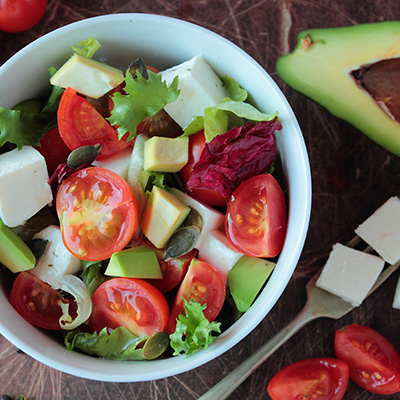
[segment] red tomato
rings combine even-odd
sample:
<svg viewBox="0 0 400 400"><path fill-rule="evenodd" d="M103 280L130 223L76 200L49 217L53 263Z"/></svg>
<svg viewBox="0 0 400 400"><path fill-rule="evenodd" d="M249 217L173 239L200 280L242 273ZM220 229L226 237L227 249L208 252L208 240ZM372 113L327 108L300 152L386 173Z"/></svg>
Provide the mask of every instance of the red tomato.
<svg viewBox="0 0 400 400"><path fill-rule="evenodd" d="M273 176L269 174L262 174L251 178L240 185L233 193L228 204L225 222L225 228L226 234L234 246L241 252L248 255L258 257L274 257L281 251L286 233L286 207L284 195L280 186Z"/></svg>
<svg viewBox="0 0 400 400"><path fill-rule="evenodd" d="M208 188L201 189L197 188L193 189L189 188L187 184L193 173L193 167L198 162L205 145L205 140L204 131L200 131L189 137L189 155L187 164L181 169L179 173L185 188L188 193L195 198L209 205L214 206L225 207L229 199L219 193Z"/></svg>
<svg viewBox="0 0 400 400"><path fill-rule="evenodd" d="M47 0L2 0L0 4L0 30L8 32L21 32L29 29L39 22L46 10L47 4Z"/></svg>
<svg viewBox="0 0 400 400"><path fill-rule="evenodd" d="M164 249L158 249L150 243L151 242L146 241L146 245L150 247L156 254L158 260L163 274L163 279L152 279L147 281L157 288L163 293L168 292L173 289L182 281L188 270L188 267L192 259L196 256L197 252L195 249L191 251L185 255L178 258L165 261L163 257L164 253Z"/></svg>
<svg viewBox="0 0 400 400"><path fill-rule="evenodd" d="M339 400L343 398L348 384L349 376L349 367L345 362L332 358L313 358L299 361L288 366L277 373L271 380L267 388L269 394L273 400L289 400L302 399L325 400Z"/></svg>
<svg viewBox="0 0 400 400"><path fill-rule="evenodd" d="M103 160L111 157L119 152L129 145L123 137L120 141L116 131L94 107L88 100L77 94L72 88L67 88L64 92L61 98L57 114L59 131L62 138L71 151L81 146L90 145L101 144L102 148L98 159Z"/></svg>
<svg viewBox="0 0 400 400"><path fill-rule="evenodd" d="M168 303L160 291L144 280L133 278L114 278L103 283L95 292L92 298L93 307L91 316L89 320L90 329L94 332L98 332L105 327L114 329L120 326L125 326L129 331L138 336L150 336L156 332L165 330L169 315Z"/></svg>
<svg viewBox="0 0 400 400"><path fill-rule="evenodd" d="M45 158L49 175L50 177L54 172L59 164L65 163L71 151L65 144L60 135L57 127L55 127L39 140L41 146L36 148L43 156Z"/></svg>
<svg viewBox="0 0 400 400"><path fill-rule="evenodd" d="M69 313L76 316L76 312L77 308L75 299L66 299L62 297L59 291L55 290L48 284L42 281L34 275L28 272L20 272L15 280L10 295L10 302L25 320L38 327L50 330L61 330L59 320L63 314L60 303L69 304L70 309Z"/></svg>
<svg viewBox="0 0 400 400"><path fill-rule="evenodd" d="M350 367L350 378L360 386L368 391L380 394L393 394L400 391L400 357L398 353L389 341L373 329L365 326L354 324L337 331L335 337L335 350L337 357L347 363Z"/></svg>
<svg viewBox="0 0 400 400"><path fill-rule="evenodd" d="M208 321L212 322L219 313L225 300L225 284L219 272L213 267L207 263L192 258L188 271L181 284L175 299L167 327L167 332L171 333L175 332L176 320L180 314L185 315L184 298L188 301L193 299L201 304L206 304L207 306L203 312Z"/></svg>
<svg viewBox="0 0 400 400"><path fill-rule="evenodd" d="M107 169L96 167L89 167L75 172L63 181L57 193L56 204L63 240L69 251L81 259L89 261L99 261L109 258L114 252L122 250L128 243L137 229L139 212L135 198L128 184L117 174Z"/></svg>

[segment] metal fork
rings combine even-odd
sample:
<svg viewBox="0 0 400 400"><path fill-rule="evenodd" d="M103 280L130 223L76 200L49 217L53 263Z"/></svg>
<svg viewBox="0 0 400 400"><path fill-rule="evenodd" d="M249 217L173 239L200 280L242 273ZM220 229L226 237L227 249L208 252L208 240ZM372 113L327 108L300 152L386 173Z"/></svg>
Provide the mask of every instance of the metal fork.
<svg viewBox="0 0 400 400"><path fill-rule="evenodd" d="M307 295L307 300L305 305L298 315L293 318L291 322L274 336L247 359L202 396L197 400L224 400L254 371L278 349L296 333L307 324L312 321L319 318L324 317L335 319L339 319L355 308L354 306L339 297L319 288L315 284L321 272L321 270L314 275L306 285ZM376 290L399 267L400 262L385 268L368 294L368 296ZM348 247L356 247L361 241L360 237L356 236L346 244ZM373 249L368 245L363 251L370 253Z"/></svg>

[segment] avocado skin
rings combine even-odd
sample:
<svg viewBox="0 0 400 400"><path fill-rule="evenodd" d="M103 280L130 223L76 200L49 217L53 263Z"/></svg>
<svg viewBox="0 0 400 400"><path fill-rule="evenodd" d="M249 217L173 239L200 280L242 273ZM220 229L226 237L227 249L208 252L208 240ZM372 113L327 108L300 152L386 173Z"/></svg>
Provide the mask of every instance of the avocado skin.
<svg viewBox="0 0 400 400"><path fill-rule="evenodd" d="M290 53L278 58L276 65L277 72L281 79L297 91L307 96L323 106L334 115L350 123L374 141L395 155L400 156L400 123L394 120L384 112L370 95L359 87L351 75L351 71L375 62L400 57L400 21L388 21L376 23L363 24L346 27L315 29L306 30L299 33L297 47Z"/></svg>

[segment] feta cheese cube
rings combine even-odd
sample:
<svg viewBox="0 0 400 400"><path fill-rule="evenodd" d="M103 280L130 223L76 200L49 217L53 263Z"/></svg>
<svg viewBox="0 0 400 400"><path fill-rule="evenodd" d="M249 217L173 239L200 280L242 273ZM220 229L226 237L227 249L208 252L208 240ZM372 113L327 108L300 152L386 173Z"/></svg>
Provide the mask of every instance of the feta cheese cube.
<svg viewBox="0 0 400 400"><path fill-rule="evenodd" d="M354 306L359 306L365 298L383 269L385 262L380 257L357 250L338 243L334 245L332 250L319 278L316 283L317 286L342 298Z"/></svg>
<svg viewBox="0 0 400 400"><path fill-rule="evenodd" d="M61 276L75 274L81 271L82 267L80 259L70 253L63 243L60 227L51 225L34 235L34 239L40 239L47 240L48 242L45 252L39 259L35 267L30 271L43 281L49 283L52 287L57 286Z"/></svg>
<svg viewBox="0 0 400 400"><path fill-rule="evenodd" d="M390 264L394 264L400 260L400 201L398 197L393 197L388 200L380 207L366 220L355 229L356 234L362 238L367 243L387 262Z"/></svg>
<svg viewBox="0 0 400 400"><path fill-rule="evenodd" d="M94 166L105 168L110 170L116 173L120 176L125 180L126 180L132 152L132 147L128 145L128 147L109 159L103 160L97 160L93 162Z"/></svg>
<svg viewBox="0 0 400 400"><path fill-rule="evenodd" d="M212 107L220 103L226 97L226 93L221 80L208 63L200 56L196 56L191 59L179 65L161 72L162 79L169 85L177 75L179 80L178 85L180 93L177 99L164 107L165 111L183 128L187 126L195 116L199 116L204 114L204 109L208 107Z"/></svg>
<svg viewBox="0 0 400 400"><path fill-rule="evenodd" d="M44 157L35 149L31 146L24 146L21 150L15 149L9 152L0 155L0 217L7 226L11 227L15 227L22 224L27 220L52 201L52 192L48 180L49 180L46 163Z"/></svg>
<svg viewBox="0 0 400 400"><path fill-rule="evenodd" d="M400 278L399 276L397 283L393 300L392 307L396 309L400 309Z"/></svg>
<svg viewBox="0 0 400 400"><path fill-rule="evenodd" d="M225 218L224 214L202 203L183 192L175 188L171 188L171 193L185 204L195 210L199 213L202 219L202 228L197 242L195 247L200 249L201 243L205 236L208 232L216 230L222 226L224 222Z"/></svg>

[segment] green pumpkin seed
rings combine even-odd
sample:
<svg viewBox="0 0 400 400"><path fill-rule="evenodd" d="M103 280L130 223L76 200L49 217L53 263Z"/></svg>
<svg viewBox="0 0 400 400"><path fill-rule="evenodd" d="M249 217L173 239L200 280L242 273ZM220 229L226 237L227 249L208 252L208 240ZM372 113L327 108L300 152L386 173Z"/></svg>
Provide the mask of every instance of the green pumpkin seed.
<svg viewBox="0 0 400 400"><path fill-rule="evenodd" d="M192 208L190 212L183 223L184 226L196 226L201 230L202 230L203 224L203 220L201 214L196 210Z"/></svg>
<svg viewBox="0 0 400 400"><path fill-rule="evenodd" d="M130 63L128 67L129 72L132 76L134 78L138 77L137 76L137 72L139 72L146 81L148 78L148 74L147 67L143 61L139 58Z"/></svg>
<svg viewBox="0 0 400 400"><path fill-rule="evenodd" d="M148 360L152 360L157 358L161 356L165 352L169 345L169 334L165 332L155 332L152 336L148 338L144 345L143 350L143 357Z"/></svg>
<svg viewBox="0 0 400 400"><path fill-rule="evenodd" d="M101 149L100 143L95 145L89 145L80 147L72 151L69 155L67 159L67 165L72 168L77 168L84 164L90 164L94 162L99 154Z"/></svg>
<svg viewBox="0 0 400 400"><path fill-rule="evenodd" d="M199 237L200 233L199 227L195 226L183 226L176 231L171 237L168 242L165 249L164 256L164 260L167 261L174 258L178 258L190 252L195 246Z"/></svg>

